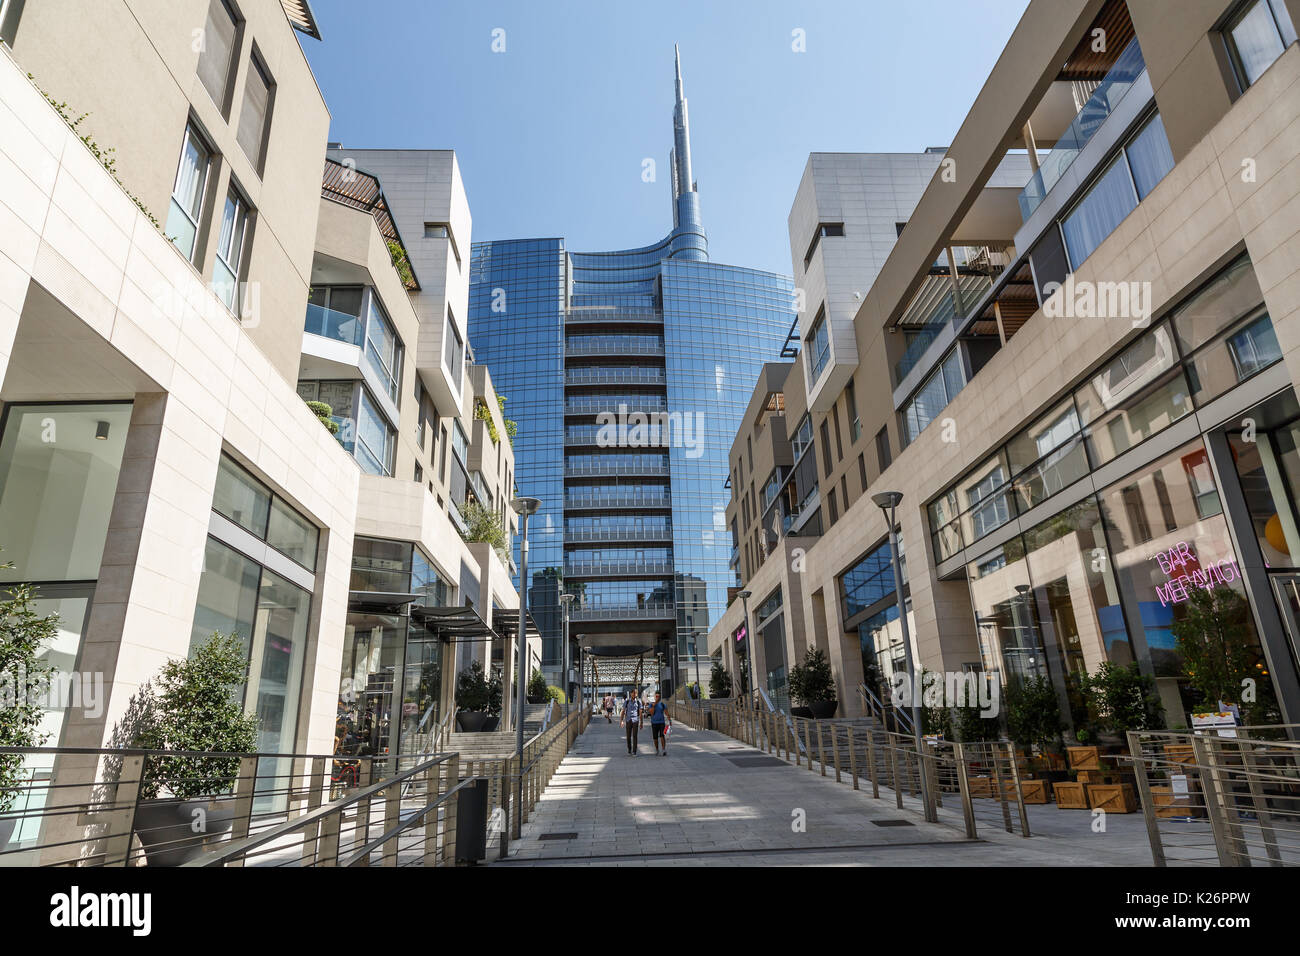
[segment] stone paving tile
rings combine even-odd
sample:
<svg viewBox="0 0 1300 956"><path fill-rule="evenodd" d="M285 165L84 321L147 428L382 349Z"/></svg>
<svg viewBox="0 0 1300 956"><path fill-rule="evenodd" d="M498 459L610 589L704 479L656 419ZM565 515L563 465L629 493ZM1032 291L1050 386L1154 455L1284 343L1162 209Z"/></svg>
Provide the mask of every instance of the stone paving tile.
<svg viewBox="0 0 1300 956"><path fill-rule="evenodd" d="M1106 833L1093 833L1091 813L1029 807L1031 839L996 830L981 816L980 841L966 840L957 804L943 807L938 825L923 822L916 799L904 797L905 810L898 809L893 794L882 788L882 800L871 798L869 784L854 792L846 774L842 783L794 765L738 767L726 758L759 753L721 734L675 726L667 757L658 757L648 745L636 757L627 755L619 726L593 723L577 745L585 754L566 757L502 865L853 866L1151 865L1142 815L1109 815ZM572 841L539 840L541 833L576 832ZM798 833L791 825L796 807L806 814L806 830ZM873 820L908 820L912 826L875 826Z"/></svg>

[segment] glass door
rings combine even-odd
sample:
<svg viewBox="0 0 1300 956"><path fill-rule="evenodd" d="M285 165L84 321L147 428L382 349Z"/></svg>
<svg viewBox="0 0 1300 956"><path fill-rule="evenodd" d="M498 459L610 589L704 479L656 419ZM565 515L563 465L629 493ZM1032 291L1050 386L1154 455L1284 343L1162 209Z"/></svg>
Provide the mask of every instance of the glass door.
<svg viewBox="0 0 1300 956"><path fill-rule="evenodd" d="M1283 622L1286 629L1294 666L1300 669L1300 573L1292 572L1271 574L1270 578Z"/></svg>

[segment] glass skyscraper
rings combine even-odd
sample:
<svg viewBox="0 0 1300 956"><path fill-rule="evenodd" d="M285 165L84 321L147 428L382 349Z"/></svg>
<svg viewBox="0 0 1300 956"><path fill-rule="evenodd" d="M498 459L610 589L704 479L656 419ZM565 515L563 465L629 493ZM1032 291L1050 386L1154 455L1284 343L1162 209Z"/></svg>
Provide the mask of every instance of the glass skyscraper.
<svg viewBox="0 0 1300 956"><path fill-rule="evenodd" d="M508 396L507 413L518 422L516 483L520 494L541 498L543 510L529 523L530 608L543 635L544 668L555 682L562 664L560 587L576 595L570 629L572 640L611 653L675 649L677 680L707 679L706 637L727 606L732 540L725 522L729 450L763 363L778 359L795 316L792 280L786 276L709 262L698 192L691 171L689 124L678 59L671 168L673 230L657 244L635 249L595 253L568 252L562 239L492 241L473 244L468 331L477 362L488 365L499 393Z"/></svg>

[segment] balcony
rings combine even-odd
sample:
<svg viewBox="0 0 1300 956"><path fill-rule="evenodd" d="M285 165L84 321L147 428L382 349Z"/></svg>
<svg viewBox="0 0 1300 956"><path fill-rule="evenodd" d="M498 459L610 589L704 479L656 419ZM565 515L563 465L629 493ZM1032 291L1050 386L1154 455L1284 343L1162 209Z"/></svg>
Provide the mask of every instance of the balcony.
<svg viewBox="0 0 1300 956"><path fill-rule="evenodd" d="M665 356L665 346L662 340L623 339L609 337L601 339L567 340L565 348L566 356L573 357L611 355L634 355Z"/></svg>
<svg viewBox="0 0 1300 956"><path fill-rule="evenodd" d="M364 321L360 317L309 303L306 308L305 327L306 332L356 347L360 347L364 333Z"/></svg>
<svg viewBox="0 0 1300 956"><path fill-rule="evenodd" d="M619 576L629 577L658 576L670 575L674 573L674 566L672 560L659 561L604 561L566 562L564 572L566 577Z"/></svg>
<svg viewBox="0 0 1300 956"><path fill-rule="evenodd" d="M571 494L565 497L565 511L624 509L670 509L672 504L670 495L652 494L633 494L619 495L587 495Z"/></svg>
<svg viewBox="0 0 1300 956"><path fill-rule="evenodd" d="M668 407L666 397L653 395L639 396L616 396L590 395L592 396L570 396L566 402L566 414L599 414L605 412L613 414L619 412L621 408L629 412L656 412L667 411Z"/></svg>
<svg viewBox="0 0 1300 956"><path fill-rule="evenodd" d="M669 601L649 604L620 607L599 606L595 607L576 607L571 611L570 620L575 621L656 620L674 620L676 616L675 605Z"/></svg>
<svg viewBox="0 0 1300 956"><path fill-rule="evenodd" d="M966 317L992 286L994 276L983 274L960 274L956 290L948 272L927 275L896 326L906 335L907 344L903 355L895 365L895 386L901 383L948 324Z"/></svg>
<svg viewBox="0 0 1300 956"><path fill-rule="evenodd" d="M597 306L579 307L570 306L565 317L567 325L605 325L621 323L649 324L662 325L662 315L654 309L633 309Z"/></svg>
<svg viewBox="0 0 1300 956"><path fill-rule="evenodd" d="M650 367L629 367L616 369L602 368L573 368L566 371L566 385L666 385L666 370Z"/></svg>
<svg viewBox="0 0 1300 956"><path fill-rule="evenodd" d="M670 474L668 458L652 459L630 456L610 456L610 462L565 463L565 477L634 476L666 476Z"/></svg>
<svg viewBox="0 0 1300 956"><path fill-rule="evenodd" d="M1135 37L1129 43L1070 125L1043 159L1019 197L1022 220L1027 220L1125 95L1146 68L1138 42Z"/></svg>
<svg viewBox="0 0 1300 956"><path fill-rule="evenodd" d="M645 526L626 526L579 528L565 528L564 539L566 544L619 542L663 542L672 540L672 529L668 524Z"/></svg>

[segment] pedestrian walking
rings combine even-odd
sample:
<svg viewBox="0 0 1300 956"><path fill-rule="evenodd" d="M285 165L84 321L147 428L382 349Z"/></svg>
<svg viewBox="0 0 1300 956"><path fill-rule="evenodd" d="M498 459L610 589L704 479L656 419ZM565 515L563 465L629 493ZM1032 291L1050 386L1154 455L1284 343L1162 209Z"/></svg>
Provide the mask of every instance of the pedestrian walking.
<svg viewBox="0 0 1300 956"><path fill-rule="evenodd" d="M614 702L611 694L607 694L604 699L603 704L603 709L608 722L612 724L612 717L614 710Z"/></svg>
<svg viewBox="0 0 1300 956"><path fill-rule="evenodd" d="M635 690L629 697L624 707L622 725L626 730L626 734L628 753L632 755L637 755L637 744L642 705Z"/></svg>
<svg viewBox="0 0 1300 956"><path fill-rule="evenodd" d="M657 754L666 756L667 743L670 721L666 712L667 708L660 692L655 692L654 701L650 710L650 719L652 730L652 736Z"/></svg>

